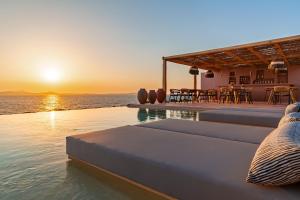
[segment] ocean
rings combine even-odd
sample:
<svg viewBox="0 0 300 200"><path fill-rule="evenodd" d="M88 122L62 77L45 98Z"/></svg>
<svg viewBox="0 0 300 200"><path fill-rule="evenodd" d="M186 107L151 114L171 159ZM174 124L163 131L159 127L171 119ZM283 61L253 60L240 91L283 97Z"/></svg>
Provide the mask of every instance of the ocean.
<svg viewBox="0 0 300 200"><path fill-rule="evenodd" d="M104 176L100 176L73 163L66 155L66 136L79 134L123 126L137 124L170 118L192 120L198 121L199 117L199 113L191 111L154 110L146 109L129 108L125 106L113 107L62 111L43 112L20 114L0 115L0 200L36 200L43 199L60 200L65 199L80 200L84 199L93 200L132 200L136 199L149 200L156 200L142 191L140 192L129 190L128 187L117 184ZM127 103L127 99L136 100L131 96L123 96L118 98L110 96L108 97L93 97L98 105L117 105ZM79 97L68 98L60 97L61 101L75 102L80 102L81 107L83 107L84 102L89 100L83 100ZM31 102L38 102L42 105L36 96ZM106 104L101 104L101 100L106 99ZM21 102L17 98L13 101ZM67 107L71 109L75 105Z"/></svg>
<svg viewBox="0 0 300 200"><path fill-rule="evenodd" d="M136 199L151 200L156 200L152 196L146 195L145 191L133 191L128 189L125 184L122 186L117 184L113 181L83 168L77 165L68 159L66 152L66 136L102 130L121 126L138 124L170 118L192 120L198 121L199 117L199 112L128 108L124 105L137 102L136 95L132 94L123 94L121 95L48 95L0 96L0 181L0 200L31 199L51 199L55 200L68 199L80 200L82 199L129 200Z"/></svg>
<svg viewBox="0 0 300 200"><path fill-rule="evenodd" d="M94 108L111 107L115 107L124 106L130 103L137 103L136 94L126 94L86 95L60 95L52 94L50 95L35 95L13 96L0 96L0 115L15 114L27 113L44 112L50 111L73 110L87 109Z"/></svg>

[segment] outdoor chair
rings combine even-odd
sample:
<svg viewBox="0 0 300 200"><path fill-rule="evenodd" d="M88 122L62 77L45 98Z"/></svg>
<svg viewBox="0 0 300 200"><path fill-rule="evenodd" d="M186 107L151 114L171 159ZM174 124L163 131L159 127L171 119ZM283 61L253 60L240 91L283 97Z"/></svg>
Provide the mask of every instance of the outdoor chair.
<svg viewBox="0 0 300 200"><path fill-rule="evenodd" d="M213 89L209 89L207 92L208 100L209 102L213 102L218 100L217 90Z"/></svg>
<svg viewBox="0 0 300 200"><path fill-rule="evenodd" d="M192 96L189 89L183 88L180 90L180 100L178 101L183 102L188 102L192 100Z"/></svg>
<svg viewBox="0 0 300 200"><path fill-rule="evenodd" d="M233 92L235 92L234 97L235 95L235 103L240 103L244 101L245 101L246 103L253 104L252 93L250 88L244 89L246 88L241 88L243 89L237 89Z"/></svg>
<svg viewBox="0 0 300 200"><path fill-rule="evenodd" d="M170 102L179 102L180 98L180 90L178 89L170 89L169 103Z"/></svg>
<svg viewBox="0 0 300 200"><path fill-rule="evenodd" d="M208 101L209 97L208 99L208 90L198 90L198 94L197 98L198 102L204 101Z"/></svg>
<svg viewBox="0 0 300 200"><path fill-rule="evenodd" d="M224 103L227 102L225 103L230 103L234 102L234 96L232 90L227 87L222 87L220 88L219 97L219 103L222 103L220 102Z"/></svg>
<svg viewBox="0 0 300 200"><path fill-rule="evenodd" d="M196 89L193 89L189 90L189 101L193 101L191 102L196 101L197 101L198 94L198 90Z"/></svg>
<svg viewBox="0 0 300 200"><path fill-rule="evenodd" d="M289 105L291 101L290 91L290 87L286 86L275 86L273 90L273 96L272 101L273 99L273 104L277 104L277 103L281 104L282 100L282 98L286 98L288 102Z"/></svg>

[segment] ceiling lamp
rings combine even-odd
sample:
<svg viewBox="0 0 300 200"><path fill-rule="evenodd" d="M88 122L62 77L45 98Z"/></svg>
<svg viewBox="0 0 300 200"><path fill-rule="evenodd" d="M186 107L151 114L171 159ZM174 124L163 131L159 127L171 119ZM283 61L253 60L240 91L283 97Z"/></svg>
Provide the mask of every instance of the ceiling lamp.
<svg viewBox="0 0 300 200"><path fill-rule="evenodd" d="M193 75L199 75L199 71L198 68L195 67L191 67L189 71L190 74Z"/></svg>
<svg viewBox="0 0 300 200"><path fill-rule="evenodd" d="M214 78L214 74L212 70L208 70L205 74L205 78Z"/></svg>
<svg viewBox="0 0 300 200"><path fill-rule="evenodd" d="M286 68L284 64L284 61L271 61L271 62L268 67L269 70L283 69Z"/></svg>

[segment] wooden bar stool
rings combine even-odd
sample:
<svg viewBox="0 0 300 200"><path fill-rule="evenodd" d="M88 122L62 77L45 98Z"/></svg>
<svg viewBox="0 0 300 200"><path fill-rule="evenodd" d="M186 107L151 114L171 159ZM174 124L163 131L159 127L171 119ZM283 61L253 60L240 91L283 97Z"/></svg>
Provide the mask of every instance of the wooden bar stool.
<svg viewBox="0 0 300 200"><path fill-rule="evenodd" d="M264 101L267 101L273 88L266 88L265 94Z"/></svg>

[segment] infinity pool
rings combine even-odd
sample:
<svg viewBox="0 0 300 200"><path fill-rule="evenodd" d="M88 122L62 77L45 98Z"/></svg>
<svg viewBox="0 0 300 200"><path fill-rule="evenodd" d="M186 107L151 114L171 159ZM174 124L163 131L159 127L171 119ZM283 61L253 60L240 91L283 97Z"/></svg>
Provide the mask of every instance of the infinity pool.
<svg viewBox="0 0 300 200"><path fill-rule="evenodd" d="M101 179L81 169L69 161L65 152L65 137L71 135L121 126L141 123L168 118L177 118L182 119L197 120L198 116L198 112L184 111L164 111L139 109L123 107L115 107L113 108L106 108L65 111L7 115L0 115L0 199L103 199L107 200L114 199L136 199L131 193Z"/></svg>

